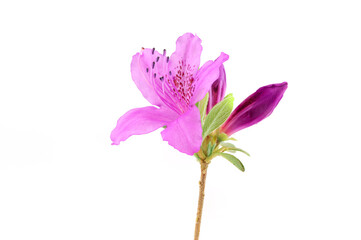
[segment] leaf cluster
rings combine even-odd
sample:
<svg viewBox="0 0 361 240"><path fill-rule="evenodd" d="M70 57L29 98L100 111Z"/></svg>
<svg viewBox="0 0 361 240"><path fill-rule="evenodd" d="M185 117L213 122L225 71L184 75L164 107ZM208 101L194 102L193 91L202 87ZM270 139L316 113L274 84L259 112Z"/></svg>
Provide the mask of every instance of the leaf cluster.
<svg viewBox="0 0 361 240"><path fill-rule="evenodd" d="M199 152L194 155L198 160L206 163L210 163L213 158L220 156L226 159L230 162L240 170L245 171L244 166L240 160L232 154L229 153L241 152L249 156L250 156L247 152L237 147L233 144L228 141L237 139L231 138L224 133L220 132L220 128L225 121L227 120L231 113L233 108L233 103L234 99L232 94L228 94L224 99L213 107L207 115L206 110L207 108L209 95L207 94L201 101L196 104L199 109L201 118L203 132L202 134L203 140L201 148Z"/></svg>

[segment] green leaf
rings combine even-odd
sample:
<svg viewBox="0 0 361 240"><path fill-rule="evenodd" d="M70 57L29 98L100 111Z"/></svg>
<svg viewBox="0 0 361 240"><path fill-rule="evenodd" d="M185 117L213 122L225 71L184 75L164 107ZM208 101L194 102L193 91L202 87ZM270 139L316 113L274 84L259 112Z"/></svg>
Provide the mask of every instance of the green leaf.
<svg viewBox="0 0 361 240"><path fill-rule="evenodd" d="M200 112L201 121L202 125L203 126L205 118L206 112L207 107L209 98L209 93L207 93L203 99L197 103L197 106Z"/></svg>
<svg viewBox="0 0 361 240"><path fill-rule="evenodd" d="M226 142L221 142L220 145L227 148L236 148L236 146L234 144ZM233 153L235 153L235 150L227 150L229 149L225 150Z"/></svg>
<svg viewBox="0 0 361 240"><path fill-rule="evenodd" d="M245 171L244 165L242 163L239 159L234 156L230 154L224 153L218 153L218 155L223 157L229 161L240 170L243 172Z"/></svg>
<svg viewBox="0 0 361 240"><path fill-rule="evenodd" d="M220 145L224 147L231 148L236 148L236 146L234 144L226 142L221 142Z"/></svg>
<svg viewBox="0 0 361 240"><path fill-rule="evenodd" d="M203 129L203 133L202 135L204 139L207 136L212 132L223 124L227 119L231 113L233 108L233 103L234 99L232 94L228 94L223 100L214 106L206 117L204 122Z"/></svg>
<svg viewBox="0 0 361 240"><path fill-rule="evenodd" d="M211 156L211 155L213 151L212 143L210 141L208 144L207 152L207 156Z"/></svg>
<svg viewBox="0 0 361 240"><path fill-rule="evenodd" d="M234 144L226 142L221 142L220 145L226 148L226 152L227 151L235 153L233 152L237 151L241 152L249 156L251 155L247 152L241 149L236 147Z"/></svg>
<svg viewBox="0 0 361 240"><path fill-rule="evenodd" d="M227 151L231 151L229 152L234 151L238 151L243 153L250 157L250 154L247 152L239 148L227 148Z"/></svg>

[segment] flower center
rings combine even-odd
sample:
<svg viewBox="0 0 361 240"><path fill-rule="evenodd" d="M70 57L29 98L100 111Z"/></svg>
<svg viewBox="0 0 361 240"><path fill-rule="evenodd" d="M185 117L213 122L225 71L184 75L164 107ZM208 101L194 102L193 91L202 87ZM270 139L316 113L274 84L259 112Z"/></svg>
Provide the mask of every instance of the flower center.
<svg viewBox="0 0 361 240"><path fill-rule="evenodd" d="M192 97L194 92L195 86L195 80L193 74L195 67L188 64L184 61L182 59L178 61L177 67L173 71L173 72L169 70L169 57L166 57L166 50L163 50L163 55L156 53L154 47L151 52L154 57L150 69L146 67L146 71L150 76L153 80L153 84L154 88L158 95L166 105L180 114L187 111Z"/></svg>
<svg viewBox="0 0 361 240"><path fill-rule="evenodd" d="M194 68L193 68L189 65L185 64L183 60L180 60L178 65L175 70L176 72L172 79L168 79L168 83L169 85L171 80L172 81L174 85L172 89L174 94L176 95L179 101L184 102L187 107L189 106L191 98L192 98L195 86L194 85L194 80L192 72L193 72Z"/></svg>

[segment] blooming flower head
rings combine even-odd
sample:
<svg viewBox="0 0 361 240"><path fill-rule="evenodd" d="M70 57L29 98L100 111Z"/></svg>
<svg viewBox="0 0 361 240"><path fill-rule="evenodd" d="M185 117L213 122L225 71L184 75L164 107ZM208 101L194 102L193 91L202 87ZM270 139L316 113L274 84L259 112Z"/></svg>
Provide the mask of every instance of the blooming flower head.
<svg viewBox="0 0 361 240"><path fill-rule="evenodd" d="M220 156L227 160L240 170L245 171L244 164L232 153L241 152L249 156L249 154L228 141L236 139L228 137L234 133L257 123L270 115L278 104L287 88L287 82L265 86L260 88L246 99L232 112L234 98L232 94L225 96L226 88L226 76L223 64L228 59L228 55L223 53L214 61L207 61L203 66L199 68L202 49L201 40L191 33L187 33L178 38L176 45L176 51L169 57L164 49L161 53L152 48L144 48L133 56L131 64L131 74L134 82L142 94L153 106L132 109L120 117L115 128L111 134L112 144L117 145L131 136L149 133L161 127L165 128L161 133L162 138L179 151L196 157L201 165L201 178L199 182L200 191L199 196L195 232L195 239L199 240L199 235L204 195L204 189L208 166L214 158Z"/></svg>
<svg viewBox="0 0 361 240"><path fill-rule="evenodd" d="M111 139L114 144L118 144L133 135L145 134L153 131L163 126L167 127L161 132L162 138L175 148L184 153L192 155L199 150L202 142L202 129L199 109L194 105L203 98L215 80L219 78L220 71L219 70L223 63L228 59L228 55L223 53L214 61L207 61L200 69L200 56L202 51L201 40L196 36L190 33L187 33L177 39L176 46L176 50L170 57L166 55L166 50L160 53L154 49L146 48L133 56L131 64L131 72L132 78L138 88L146 99L154 106L150 106L142 108L132 109L120 117L115 128L111 134Z"/></svg>

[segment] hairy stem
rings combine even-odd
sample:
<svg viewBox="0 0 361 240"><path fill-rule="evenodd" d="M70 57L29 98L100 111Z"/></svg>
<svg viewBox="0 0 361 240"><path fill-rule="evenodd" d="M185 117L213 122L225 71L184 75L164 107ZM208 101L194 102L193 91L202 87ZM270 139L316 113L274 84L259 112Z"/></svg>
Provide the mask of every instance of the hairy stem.
<svg viewBox="0 0 361 240"><path fill-rule="evenodd" d="M198 205L196 221L195 229L194 240L198 240L199 238L201 222L203 205L205 193L204 195L205 187L205 185L207 173L208 163L201 161L200 160L201 166L201 175L199 183L199 194Z"/></svg>

